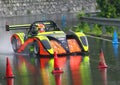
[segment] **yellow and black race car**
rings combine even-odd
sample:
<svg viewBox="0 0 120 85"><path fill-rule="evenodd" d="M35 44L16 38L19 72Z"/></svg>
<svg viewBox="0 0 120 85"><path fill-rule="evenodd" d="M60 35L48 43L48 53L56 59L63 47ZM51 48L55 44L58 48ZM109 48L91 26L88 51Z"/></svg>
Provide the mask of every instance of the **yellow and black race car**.
<svg viewBox="0 0 120 85"><path fill-rule="evenodd" d="M58 55L76 53L83 53L88 52L89 48L87 39L84 33L80 32L72 32L66 33L59 28L57 27L56 23L50 20L45 20L47 21L36 21L31 24L15 25L6 25L6 31L20 29L28 29L27 33L23 32L19 32L12 35L11 37L11 41L12 47L14 51L19 53L27 51L31 52L37 55L53 55L55 50Z"/></svg>

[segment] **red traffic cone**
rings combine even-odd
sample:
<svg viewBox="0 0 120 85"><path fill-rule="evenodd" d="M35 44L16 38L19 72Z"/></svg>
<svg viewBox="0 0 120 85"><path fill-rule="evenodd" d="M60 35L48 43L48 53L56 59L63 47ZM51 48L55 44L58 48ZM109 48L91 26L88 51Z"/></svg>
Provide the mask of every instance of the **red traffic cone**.
<svg viewBox="0 0 120 85"><path fill-rule="evenodd" d="M52 73L63 73L63 72L60 68L58 64L59 60L58 61L58 57L55 51L54 54L54 71L53 69Z"/></svg>
<svg viewBox="0 0 120 85"><path fill-rule="evenodd" d="M8 58L7 56L6 61L6 78L14 78L14 74L13 74L12 70L9 59Z"/></svg>
<svg viewBox="0 0 120 85"><path fill-rule="evenodd" d="M97 67L102 68L107 68L109 66L107 66L104 58L104 54L102 50L102 48L100 52L100 57L99 66Z"/></svg>

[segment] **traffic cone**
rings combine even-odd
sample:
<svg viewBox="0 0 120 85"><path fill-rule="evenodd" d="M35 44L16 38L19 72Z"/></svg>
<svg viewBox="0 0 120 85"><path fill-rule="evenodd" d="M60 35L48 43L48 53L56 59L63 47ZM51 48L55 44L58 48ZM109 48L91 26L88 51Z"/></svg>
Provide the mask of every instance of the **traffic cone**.
<svg viewBox="0 0 120 85"><path fill-rule="evenodd" d="M113 36L112 44L113 43L114 44L115 43L119 43L118 40L118 35L115 29Z"/></svg>
<svg viewBox="0 0 120 85"><path fill-rule="evenodd" d="M107 68L109 66L107 66L104 58L104 54L101 48L100 53L100 59L98 68Z"/></svg>
<svg viewBox="0 0 120 85"><path fill-rule="evenodd" d="M53 75L55 73L63 73L63 72L59 66L58 63L59 62L58 57L55 51L54 54L54 70L52 71Z"/></svg>
<svg viewBox="0 0 120 85"><path fill-rule="evenodd" d="M6 76L4 77L9 78L14 78L14 74L13 74L12 70L9 59L7 56L6 61Z"/></svg>

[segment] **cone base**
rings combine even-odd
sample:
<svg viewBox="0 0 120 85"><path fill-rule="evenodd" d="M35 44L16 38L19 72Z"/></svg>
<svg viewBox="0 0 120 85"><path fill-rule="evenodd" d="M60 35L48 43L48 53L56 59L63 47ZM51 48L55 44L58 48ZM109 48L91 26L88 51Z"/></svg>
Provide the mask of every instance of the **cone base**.
<svg viewBox="0 0 120 85"><path fill-rule="evenodd" d="M59 73L63 73L63 71L61 70L53 70L52 73L54 74Z"/></svg>
<svg viewBox="0 0 120 85"><path fill-rule="evenodd" d="M12 76L5 76L5 78L15 78L15 75L10 75Z"/></svg>
<svg viewBox="0 0 120 85"><path fill-rule="evenodd" d="M107 68L109 66L106 65L104 66L98 66L98 68Z"/></svg>
<svg viewBox="0 0 120 85"><path fill-rule="evenodd" d="M118 44L120 42L112 41L113 44Z"/></svg>

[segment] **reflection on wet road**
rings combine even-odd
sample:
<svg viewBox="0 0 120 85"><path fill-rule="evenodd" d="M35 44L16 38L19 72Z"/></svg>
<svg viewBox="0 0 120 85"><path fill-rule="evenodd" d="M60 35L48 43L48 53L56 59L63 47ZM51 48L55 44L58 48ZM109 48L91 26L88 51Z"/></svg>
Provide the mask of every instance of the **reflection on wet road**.
<svg viewBox="0 0 120 85"><path fill-rule="evenodd" d="M46 58L35 58L31 56L19 55L16 55L9 57L12 65L13 71L13 72L15 75L15 79L3 79L0 83L3 84L3 83L9 85L86 85L86 79L89 83L89 85L92 85L90 69L89 56L83 56L79 55L71 56L60 56L58 57L59 61L58 63L59 67L65 72L61 73L53 74L51 73L54 68L54 58L44 57ZM4 70L1 75L1 80L5 73L5 70ZM4 65L2 69L5 69L5 67ZM5 58L4 56L4 60L5 62ZM10 83L12 84L7 84Z"/></svg>

